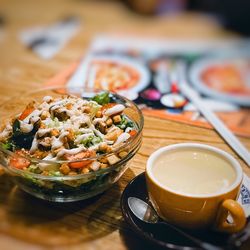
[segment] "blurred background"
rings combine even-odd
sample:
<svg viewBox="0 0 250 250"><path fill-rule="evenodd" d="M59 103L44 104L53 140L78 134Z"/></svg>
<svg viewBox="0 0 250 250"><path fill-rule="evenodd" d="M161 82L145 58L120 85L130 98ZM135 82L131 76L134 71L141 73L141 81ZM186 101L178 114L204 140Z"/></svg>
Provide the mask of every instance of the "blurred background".
<svg viewBox="0 0 250 250"><path fill-rule="evenodd" d="M23 91L27 90L28 86L37 86L54 76L58 72L66 67L71 63L81 59L83 55L87 53L95 36L103 33L130 36L136 36L147 39L175 39L181 42L185 39L209 41L222 39L226 41L249 36L250 30L250 2L246 0L223 0L219 1L213 0L21 0L0 0L0 51L1 57L0 61L1 89L7 89L11 84L15 85L16 90Z"/></svg>
<svg viewBox="0 0 250 250"><path fill-rule="evenodd" d="M93 10L92 14L99 13L98 18L106 14L101 15L98 11L99 8L103 8L102 11L107 12L113 16L112 9L108 10L108 8L102 7L105 5L110 6L110 4L115 5L119 8L123 8L123 11L128 11L132 13L136 13L142 15L147 16L148 19L153 19L160 15L171 15L175 13L192 12L199 13L205 15L209 15L215 19L224 27L232 30L244 35L248 35L250 32L249 23L250 19L249 14L250 4L248 0L240 0L236 1L232 0L223 0L219 1L213 0L65 0L53 0L49 1L45 0L44 1L40 0L34 1L30 0L16 1L1 0L0 12L1 10L0 23L1 26L8 23L8 19L13 12L22 19L22 18L27 19L31 18L35 16L41 20L43 15L45 17L51 14L57 15L57 13L61 12L61 14L67 14L73 11L76 14L84 11L83 9L88 8L88 5L93 5L96 11ZM78 10L76 10L73 6L77 6ZM25 16L21 15L26 12Z"/></svg>
<svg viewBox="0 0 250 250"><path fill-rule="evenodd" d="M224 27L235 31L245 35L248 35L250 31L249 25L250 19L249 15L250 13L249 9L250 5L249 1L245 0L236 1L232 0L224 0L220 1L212 0L144 0L124 0L131 8L131 9L139 13L149 15L160 15L169 13L180 12L188 11L199 12L205 15L210 15L214 18Z"/></svg>
<svg viewBox="0 0 250 250"><path fill-rule="evenodd" d="M140 63L139 68L143 67L148 83L143 79L144 83L140 89L141 93L133 94L133 98L139 97L138 102L146 103L149 107L162 108L169 107L168 100L160 101L168 91L178 91L177 87L169 87L162 90L157 82L167 81L166 77L175 78L173 71L176 60L182 59L188 66L193 59L200 58L204 53L195 51L201 45L191 41L200 40L210 46L215 41L221 40L219 52L227 47L231 40L247 39L250 32L250 0L223 0L219 1L213 0L21 0L0 0L0 64L1 90L9 92L10 85L19 92L42 86L49 82L60 83L69 81L76 68L72 69L73 65L77 65L90 51L96 37L101 34L106 34L106 46L103 40L94 44L101 44L102 50L94 52L110 56L118 51L128 36L142 39L136 43L130 41L125 49L119 56L130 58L132 65ZM244 98L244 102L236 102L249 105L249 84L250 66L249 59L238 62L239 55L235 63L222 68L208 67L205 79L207 85L211 84L220 92L222 88L214 85L210 80L215 77L220 82L224 82L223 87L230 95L241 91L242 95L236 98ZM246 128L249 111L244 109L238 116L237 124L233 123L231 127L240 126ZM181 48L187 45L189 51L169 56L174 53L172 46L178 43ZM168 51L157 51L160 45L149 42L153 39L162 41L162 45L168 46ZM223 111L233 111L238 110L238 106L226 107ZM144 41L150 46L139 52ZM112 40L113 33L121 40ZM223 120L232 121L232 116L227 119L227 113ZM211 95L220 101L221 95ZM238 50L243 45L239 43L235 46ZM214 100L212 109L218 107ZM222 100L232 100L227 96ZM243 135L249 134L248 129ZM173 79L168 80L172 85ZM119 78L119 74L116 74L115 78ZM177 100L179 113L179 100ZM140 85L140 81L134 84ZM172 40L172 45L168 44Z"/></svg>

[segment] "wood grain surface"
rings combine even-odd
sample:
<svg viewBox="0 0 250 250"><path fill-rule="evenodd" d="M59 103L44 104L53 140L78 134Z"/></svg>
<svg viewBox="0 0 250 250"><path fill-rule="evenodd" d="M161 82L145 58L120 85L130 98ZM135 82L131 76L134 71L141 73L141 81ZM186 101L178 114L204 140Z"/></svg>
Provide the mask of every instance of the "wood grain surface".
<svg viewBox="0 0 250 250"><path fill-rule="evenodd" d="M110 1L58 0L43 0L39 1L25 0L0 0L0 15L5 21L0 28L0 102L21 94L28 90L39 88L49 79L72 63L80 58L87 49L91 40L95 34L102 32L116 32L168 38L198 38L207 39L231 37L236 35L222 29L211 19L196 13L187 13L150 18L140 16L130 11L119 1ZM61 204L51 203L36 199L21 191L12 183L7 175L2 173L0 177L0 249L6 250L27 249L108 249L148 249L147 244L136 236L123 220L120 209L120 196L127 183L134 177L144 171L148 156L159 147L180 142L200 142L215 146L229 152L234 156L238 158L214 130L195 127L167 120L158 119L146 116L143 137L143 143L139 152L134 158L131 166L117 184L102 195L86 201L69 204ZM81 21L81 30L60 52L56 57L49 61L45 61L37 57L34 53L23 46L18 39L18 34L22 29L36 25L44 25L52 23L68 15L77 15ZM250 169L239 159L245 173L250 177ZM240 138L243 143L250 149L250 138Z"/></svg>

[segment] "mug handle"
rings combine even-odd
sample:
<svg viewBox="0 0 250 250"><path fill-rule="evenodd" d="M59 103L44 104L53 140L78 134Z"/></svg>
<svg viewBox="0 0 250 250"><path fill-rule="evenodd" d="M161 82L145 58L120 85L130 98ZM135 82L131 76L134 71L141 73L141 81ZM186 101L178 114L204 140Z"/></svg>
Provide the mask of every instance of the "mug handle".
<svg viewBox="0 0 250 250"><path fill-rule="evenodd" d="M234 233L239 231L244 228L244 227L246 223L246 217L243 209L240 204L236 201L231 199L228 199L223 201L221 205L220 205L215 224L215 228L219 231L230 233ZM227 221L228 213L230 213L233 219L233 223L230 223Z"/></svg>

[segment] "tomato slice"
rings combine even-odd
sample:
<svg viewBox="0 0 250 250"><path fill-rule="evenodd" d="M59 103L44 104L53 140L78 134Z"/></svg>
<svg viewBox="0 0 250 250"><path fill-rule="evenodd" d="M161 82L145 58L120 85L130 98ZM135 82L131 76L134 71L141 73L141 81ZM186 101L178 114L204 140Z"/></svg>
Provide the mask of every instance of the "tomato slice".
<svg viewBox="0 0 250 250"><path fill-rule="evenodd" d="M137 133L137 131L135 130L131 130L130 132L129 130L129 135L132 137L136 135Z"/></svg>
<svg viewBox="0 0 250 250"><path fill-rule="evenodd" d="M82 168L86 166L92 162L93 161L87 160L83 160L85 161L75 162L69 163L69 167L72 168L77 169Z"/></svg>
<svg viewBox="0 0 250 250"><path fill-rule="evenodd" d="M30 164L30 161L22 157L14 157L10 159L10 164L11 166L16 168L21 169L27 168Z"/></svg>
<svg viewBox="0 0 250 250"><path fill-rule="evenodd" d="M77 168L81 168L85 167L90 164L93 160L88 160L76 161L86 158L95 157L95 155L96 155L94 151L89 151L91 150L87 151L86 151L78 153L74 155L66 154L64 156L65 159L71 161L75 161L77 162L73 162L69 163L69 167L77 169Z"/></svg>
<svg viewBox="0 0 250 250"><path fill-rule="evenodd" d="M15 153L21 156L15 156L11 158L10 159L10 166L20 169L22 169L26 168L30 165L30 161L24 157L21 157L25 155L24 154L22 151L16 151Z"/></svg>

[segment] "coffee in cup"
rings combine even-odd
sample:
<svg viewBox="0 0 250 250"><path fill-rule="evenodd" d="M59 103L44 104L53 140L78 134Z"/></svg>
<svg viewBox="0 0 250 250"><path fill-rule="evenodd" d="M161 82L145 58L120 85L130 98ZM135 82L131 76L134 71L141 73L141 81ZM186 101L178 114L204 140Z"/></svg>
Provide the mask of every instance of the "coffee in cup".
<svg viewBox="0 0 250 250"><path fill-rule="evenodd" d="M202 144L190 143L183 143L164 147L153 153L148 159L146 171L146 178L150 200L160 216L170 222L183 227L192 228L214 227L219 230L229 232L235 232L240 230L244 227L246 220L243 209L235 200L237 197L243 177L243 173L239 164L232 156L225 152L216 148ZM229 211L235 221L231 225L226 219Z"/></svg>

